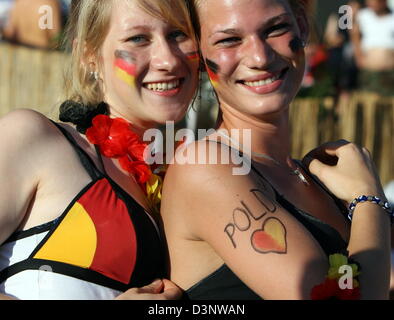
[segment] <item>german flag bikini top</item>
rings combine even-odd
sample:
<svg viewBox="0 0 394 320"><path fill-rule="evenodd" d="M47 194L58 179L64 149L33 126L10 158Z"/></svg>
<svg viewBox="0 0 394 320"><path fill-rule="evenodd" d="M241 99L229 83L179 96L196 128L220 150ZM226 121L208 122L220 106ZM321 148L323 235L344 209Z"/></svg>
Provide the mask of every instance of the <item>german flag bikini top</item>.
<svg viewBox="0 0 394 320"><path fill-rule="evenodd" d="M49 231L27 259L8 266L0 271L0 284L17 274L26 270L37 270L44 265L49 266L53 272L58 273L93 283L119 291L125 291L130 288L143 286L158 278L162 278L165 273L164 250L157 226L153 220L138 203L109 177L98 170L92 160L65 129L55 124L61 131L72 145L80 158L82 164L93 180L74 199L61 216L54 221L28 230L14 233L0 248L0 254L4 245L11 242L15 242L38 233Z"/></svg>

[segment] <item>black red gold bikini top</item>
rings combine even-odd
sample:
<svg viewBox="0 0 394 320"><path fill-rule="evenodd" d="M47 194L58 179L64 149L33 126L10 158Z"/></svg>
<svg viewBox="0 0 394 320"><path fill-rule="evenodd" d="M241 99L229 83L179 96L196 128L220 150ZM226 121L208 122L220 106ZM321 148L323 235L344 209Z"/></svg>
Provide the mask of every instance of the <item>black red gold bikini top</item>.
<svg viewBox="0 0 394 320"><path fill-rule="evenodd" d="M69 132L57 124L56 125L75 149L82 164L92 179L88 185L79 192L60 217L53 221L37 227L24 231L15 232L5 243L13 242L46 231L47 234L27 259L9 266L0 272L0 283L20 272L27 270L37 270L44 265L50 266L54 272L69 276L100 285L116 290L123 291L133 287L140 287L150 283L155 279L164 277L166 268L164 254L164 247L157 227L154 221L139 204L107 175L98 170L92 160L78 144Z"/></svg>

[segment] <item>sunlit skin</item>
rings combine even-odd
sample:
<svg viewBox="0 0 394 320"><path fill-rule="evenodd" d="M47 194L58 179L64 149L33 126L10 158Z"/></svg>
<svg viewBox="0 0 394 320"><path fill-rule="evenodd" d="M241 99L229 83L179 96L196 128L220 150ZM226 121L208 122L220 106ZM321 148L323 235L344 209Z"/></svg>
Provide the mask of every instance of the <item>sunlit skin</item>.
<svg viewBox="0 0 394 320"><path fill-rule="evenodd" d="M261 118L268 114L278 112L286 108L297 92L304 70L304 56L298 41L294 41L302 37L300 29L286 1L247 1L248 5L243 1L220 1L204 0L200 9L201 13L201 48L206 62L215 63L219 68L216 89L219 94L222 110L232 110L236 109L254 118ZM276 83L269 85L252 88L245 85L245 81L256 81L283 74L280 86ZM212 68L208 68L211 73Z"/></svg>
<svg viewBox="0 0 394 320"><path fill-rule="evenodd" d="M203 0L198 8L201 26L201 50L207 69L219 98L222 115L217 127L228 130L241 129L238 141L242 141L242 129L251 129L251 144L254 154L269 155L284 166L278 166L272 161L253 156L254 161L262 164L259 168L281 193L286 195L295 204L309 212L317 213L321 218L335 225L346 238L347 230L336 207L326 211L338 213L336 218L333 214L325 218L322 210L318 211L318 201L305 202L300 199L303 197L317 199L329 203L326 197L317 186L301 188L297 177L289 177L289 170L297 167L291 156L291 148L289 116L289 106L298 92L305 69L304 45L308 38L308 26L305 15L299 14L295 15L287 0ZM269 83L256 82L277 76Z"/></svg>
<svg viewBox="0 0 394 320"><path fill-rule="evenodd" d="M198 63L189 57L190 53L196 52L197 47L194 41L182 31L166 22L151 16L143 10L133 1L115 1L111 20L117 23L111 23L108 34L102 48L100 63L103 67L100 71L100 79L102 79L105 101L111 106L111 115L125 118L132 123L136 130L142 132L148 128L154 127L159 123L164 123L168 121L179 121L184 115L195 92L198 79ZM163 83L175 83L180 83L172 92L147 89L149 85Z"/></svg>

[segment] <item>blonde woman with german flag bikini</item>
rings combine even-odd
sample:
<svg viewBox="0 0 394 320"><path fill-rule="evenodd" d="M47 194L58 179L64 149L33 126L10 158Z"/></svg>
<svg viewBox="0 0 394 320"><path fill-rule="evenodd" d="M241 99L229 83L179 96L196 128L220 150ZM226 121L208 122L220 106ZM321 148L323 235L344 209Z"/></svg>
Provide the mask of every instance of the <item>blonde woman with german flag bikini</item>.
<svg viewBox="0 0 394 320"><path fill-rule="evenodd" d="M387 299L390 275L390 218L393 214L387 203L368 151L346 141L328 143L311 152L303 163L290 158L289 106L299 89L305 68L304 48L308 38L309 28L304 5L306 1L290 0L190 0L189 4L194 17L203 59L219 100L221 112L217 132L178 151L188 160L187 164L176 164L169 166L163 188L162 215L170 255L171 280L184 289L189 299ZM234 160L238 155L251 161L250 173L234 175L239 165L228 161L229 146ZM216 156L216 165L211 159Z"/></svg>
<svg viewBox="0 0 394 320"><path fill-rule="evenodd" d="M28 110L14 111L0 119L0 264L0 291L4 299L172 299L180 297L180 289L166 279L166 264L164 248L157 217L152 209L158 194L158 178L144 160L143 152L146 146L141 140L144 132L168 121L179 121L184 115L195 92L198 79L197 73L196 46L187 9L183 0L73 0L68 32L72 53L68 76L68 100L60 107L60 118L64 123L54 123L41 114Z"/></svg>

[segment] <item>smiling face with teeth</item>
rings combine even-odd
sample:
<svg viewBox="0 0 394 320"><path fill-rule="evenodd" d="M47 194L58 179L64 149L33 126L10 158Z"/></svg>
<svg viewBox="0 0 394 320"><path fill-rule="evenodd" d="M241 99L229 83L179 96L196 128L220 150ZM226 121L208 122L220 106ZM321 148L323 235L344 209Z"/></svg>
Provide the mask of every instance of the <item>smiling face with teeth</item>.
<svg viewBox="0 0 394 320"><path fill-rule="evenodd" d="M165 21L148 13L139 6L136 0L117 0L113 2L111 24L101 50L102 60L102 70L100 74L105 100L109 104L112 116L120 116L141 127L150 127L170 121L179 121L184 115L196 90L198 79L198 70L199 64L196 58L197 45L188 35L193 31L176 27ZM174 12L184 26L183 20L188 18L181 12Z"/></svg>
<svg viewBox="0 0 394 320"><path fill-rule="evenodd" d="M201 28L201 50L206 62L208 72L212 80L212 73L215 73L215 89L218 95L223 113L232 108L257 119L286 109L299 90L305 67L304 56L301 38L306 39L308 30L306 21L304 16L296 17L288 2L284 0L200 0L197 6L198 15ZM208 67L215 64L215 68Z"/></svg>

